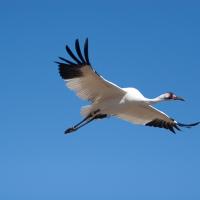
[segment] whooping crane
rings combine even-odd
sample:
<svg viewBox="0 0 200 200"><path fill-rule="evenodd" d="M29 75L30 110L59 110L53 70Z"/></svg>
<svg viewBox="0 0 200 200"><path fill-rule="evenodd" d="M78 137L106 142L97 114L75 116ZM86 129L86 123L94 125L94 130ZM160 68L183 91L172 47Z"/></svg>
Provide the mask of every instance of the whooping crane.
<svg viewBox="0 0 200 200"><path fill-rule="evenodd" d="M65 134L75 131L96 119L101 119L106 118L110 116L115 116L133 123L136 124L168 129L175 134L175 129L180 131L180 127L184 127L189 128L198 125L200 122L189 124L183 124L178 122L171 118L163 112L151 106L160 102L174 100L179 100L184 101L183 97L176 96L173 92L168 92L157 97L152 99L147 98L142 95L140 91L135 88L122 88L111 82L105 79L94 70L90 63L88 53L88 39L85 40L84 49L84 55L82 54L79 43L78 38L75 42L75 46L77 57L67 45L66 50L69 55L73 61L60 57L59 57L62 62L56 62L59 66L59 71L60 75L64 80L68 88L75 91L78 96L83 99L90 101L92 105L85 106L81 108L81 113L85 118L80 122L74 126L66 130Z"/></svg>

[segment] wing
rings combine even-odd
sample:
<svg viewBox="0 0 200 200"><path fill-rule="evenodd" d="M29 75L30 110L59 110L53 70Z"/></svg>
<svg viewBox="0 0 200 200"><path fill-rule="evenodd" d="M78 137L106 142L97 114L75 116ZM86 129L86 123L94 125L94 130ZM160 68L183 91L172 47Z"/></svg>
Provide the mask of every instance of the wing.
<svg viewBox="0 0 200 200"><path fill-rule="evenodd" d="M71 89L75 91L78 96L83 99L89 100L93 102L100 99L108 99L106 98L117 96L124 95L125 93L120 87L108 81L98 74L92 67L89 60L88 51L88 39L86 39L84 46L84 57L81 51L78 39L75 42L75 47L77 55L76 57L74 54L68 46L66 46L66 50L69 55L72 59L74 61L71 61L61 57L58 57L64 62L55 62L59 64L59 71L60 75L64 80L66 82L66 86Z"/></svg>
<svg viewBox="0 0 200 200"><path fill-rule="evenodd" d="M151 106L147 105L148 106L140 105L142 106L137 106L137 108L129 109L126 113L120 114L118 116L123 119L133 123L140 124L148 126L162 128L167 129L176 134L175 129L179 131L181 130L180 127L183 127L190 128L190 127L198 125L200 122L195 123L191 124L184 124L177 122L173 119L171 118L163 112Z"/></svg>

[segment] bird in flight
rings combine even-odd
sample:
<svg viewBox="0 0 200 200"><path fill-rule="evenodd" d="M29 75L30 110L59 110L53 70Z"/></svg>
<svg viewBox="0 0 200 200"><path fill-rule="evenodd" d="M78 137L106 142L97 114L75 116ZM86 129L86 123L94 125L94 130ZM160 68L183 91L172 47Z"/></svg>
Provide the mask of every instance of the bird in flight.
<svg viewBox="0 0 200 200"><path fill-rule="evenodd" d="M91 104L81 108L81 113L84 117L84 119L75 125L67 129L64 134L67 134L75 131L89 123L97 119L103 119L111 116L115 116L122 119L130 122L136 124L167 129L176 134L175 130L181 131L181 127L190 128L199 124L200 122L189 124L180 123L173 119L163 112L152 106L160 102L177 100L184 101L184 99L171 92L165 93L157 97L152 99L144 97L142 93L138 89L130 87L126 88L122 88L115 84L105 79L98 73L95 70L90 63L88 52L88 39L85 40L84 47L82 53L78 38L75 43L76 56L68 46L66 46L66 50L71 60L60 57L58 58L62 61L57 62L59 69L60 76L64 79L66 86L70 89L76 92L77 96L83 99L91 102Z"/></svg>

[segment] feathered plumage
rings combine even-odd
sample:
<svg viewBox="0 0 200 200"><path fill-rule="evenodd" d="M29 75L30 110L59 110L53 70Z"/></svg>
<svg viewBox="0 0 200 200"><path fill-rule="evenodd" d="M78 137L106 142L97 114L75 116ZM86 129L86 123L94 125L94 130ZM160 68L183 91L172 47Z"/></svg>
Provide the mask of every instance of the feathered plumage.
<svg viewBox="0 0 200 200"><path fill-rule="evenodd" d="M101 119L105 118L109 116L115 116L133 123L143 125L155 127L164 128L169 130L175 134L175 129L180 131L180 127L184 127L189 128L198 125L200 122L189 124L183 124L178 122L171 118L163 112L153 107L152 105L163 101L176 100L183 100L183 98L177 96L171 92L166 93L155 98L151 99L145 97L135 88L122 88L111 82L105 79L95 71L91 65L89 60L88 47L88 39L85 40L84 49L83 54L79 44L78 38L75 43L76 56L68 46L66 46L66 50L72 61L65 58L59 57L61 61L57 62L59 66L59 71L60 75L64 80L68 88L76 92L76 93L80 98L91 101L93 103L90 105L82 108L81 112L85 117L82 121L71 128L67 129L65 133L73 132L83 126L96 119Z"/></svg>

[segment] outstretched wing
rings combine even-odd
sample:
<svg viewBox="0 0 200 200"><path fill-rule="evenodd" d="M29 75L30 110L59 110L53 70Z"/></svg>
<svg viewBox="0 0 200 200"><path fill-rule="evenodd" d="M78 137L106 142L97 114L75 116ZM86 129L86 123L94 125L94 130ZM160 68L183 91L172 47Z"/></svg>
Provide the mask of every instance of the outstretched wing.
<svg viewBox="0 0 200 200"><path fill-rule="evenodd" d="M75 42L75 47L77 55L77 56L74 54L68 46L66 46L66 50L68 54L72 59L74 61L71 61L61 57L58 58L64 62L55 62L59 64L59 73L66 83L66 86L71 89L75 91L78 96L83 99L89 100L93 102L100 99L105 99L116 96L124 95L125 93L120 87L108 81L98 74L91 65L89 60L88 49L88 39L86 39L84 46L84 55L82 54L79 43L78 38Z"/></svg>
<svg viewBox="0 0 200 200"><path fill-rule="evenodd" d="M183 124L178 122L171 118L163 112L151 106L147 105L146 106L142 105L141 106L137 106L137 108L133 108L122 114L116 115L119 117L130 122L143 125L154 127L163 128L167 129L174 133L176 133L175 130L181 131L180 127L183 127L190 128L190 127L198 125L200 122L195 123L191 124Z"/></svg>

